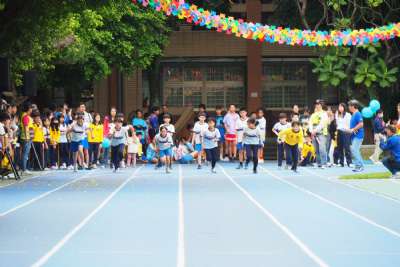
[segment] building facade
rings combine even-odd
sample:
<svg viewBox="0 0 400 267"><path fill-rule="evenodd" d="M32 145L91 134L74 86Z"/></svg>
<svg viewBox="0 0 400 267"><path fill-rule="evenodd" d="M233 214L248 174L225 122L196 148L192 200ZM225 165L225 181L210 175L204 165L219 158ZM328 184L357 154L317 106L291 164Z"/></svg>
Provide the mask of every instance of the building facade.
<svg viewBox="0 0 400 267"><path fill-rule="evenodd" d="M169 43L164 52L159 65L157 88L157 100L158 104L164 103L171 107L172 112L179 114L184 107L197 107L201 102L211 109L218 105L225 106L232 102L240 107L246 106L251 110L260 107L273 111L282 111L290 109L294 103L302 107L311 106L313 101L317 98L323 98L329 103L336 104L338 100L337 90L324 89L319 85L310 65L309 59L316 56L314 48L305 47L294 47L283 45L274 45L262 43L191 26L182 24L179 28L171 33ZM106 113L111 106L116 106L126 114L131 114L135 109L143 107L143 100L149 97L149 79L146 71L138 70L132 75L124 76L115 71L106 80L102 81L96 86L94 94L94 109ZM273 12L274 7L270 0L248 0L233 5L230 11L232 16L245 18L249 21L261 22Z"/></svg>

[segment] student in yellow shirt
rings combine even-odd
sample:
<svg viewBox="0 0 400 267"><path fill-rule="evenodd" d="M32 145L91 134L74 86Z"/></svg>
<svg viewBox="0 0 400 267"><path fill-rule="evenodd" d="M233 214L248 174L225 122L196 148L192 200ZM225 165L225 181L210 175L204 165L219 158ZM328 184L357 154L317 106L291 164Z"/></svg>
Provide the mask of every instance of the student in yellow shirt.
<svg viewBox="0 0 400 267"><path fill-rule="evenodd" d="M33 131L33 136L32 140L33 144L33 147L36 154L40 163L40 165L35 159L34 162L34 169L37 170L42 170L44 167L44 156L45 140L42 122L39 111L35 111L32 113L33 121L32 127Z"/></svg>
<svg viewBox="0 0 400 267"><path fill-rule="evenodd" d="M302 166L304 166L313 165L316 156L315 153L315 149L312 143L312 140L310 135L308 135L305 137L305 141L303 145L301 156L301 161L299 165Z"/></svg>
<svg viewBox="0 0 400 267"><path fill-rule="evenodd" d="M50 152L50 159L51 169L53 169L53 170L58 168L58 148L60 141L60 137L59 122L57 117L53 117L51 120L50 127L50 148L49 146Z"/></svg>
<svg viewBox="0 0 400 267"><path fill-rule="evenodd" d="M299 148L302 148L304 140L303 136L303 132L298 121L293 121L291 127L280 132L279 131L278 137L280 140L284 142L285 149L286 153L286 161L287 165L290 165L290 161L292 164L292 168L290 169L297 173L297 169L299 154Z"/></svg>
<svg viewBox="0 0 400 267"><path fill-rule="evenodd" d="M89 158L91 166L91 168L97 168L97 162L99 157L100 147L100 146L103 141L103 130L104 128L102 123L101 122L101 115L97 112L94 116L94 121L89 125L90 132L88 136L89 148Z"/></svg>

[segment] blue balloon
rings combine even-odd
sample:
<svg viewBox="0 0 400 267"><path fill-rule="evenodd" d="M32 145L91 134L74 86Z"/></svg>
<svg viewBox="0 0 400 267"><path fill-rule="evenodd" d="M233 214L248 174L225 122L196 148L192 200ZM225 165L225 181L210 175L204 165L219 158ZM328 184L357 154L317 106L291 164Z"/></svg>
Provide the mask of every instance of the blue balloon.
<svg viewBox="0 0 400 267"><path fill-rule="evenodd" d="M364 107L362 110L362 115L363 117L368 119L373 117L374 113L370 107Z"/></svg>
<svg viewBox="0 0 400 267"><path fill-rule="evenodd" d="M373 99L375 100L372 100L370 101L369 106L374 113L375 113L379 110L381 106L379 102L380 101Z"/></svg>
<svg viewBox="0 0 400 267"><path fill-rule="evenodd" d="M102 147L105 148L109 148L111 144L110 139L106 138L104 138L102 143Z"/></svg>

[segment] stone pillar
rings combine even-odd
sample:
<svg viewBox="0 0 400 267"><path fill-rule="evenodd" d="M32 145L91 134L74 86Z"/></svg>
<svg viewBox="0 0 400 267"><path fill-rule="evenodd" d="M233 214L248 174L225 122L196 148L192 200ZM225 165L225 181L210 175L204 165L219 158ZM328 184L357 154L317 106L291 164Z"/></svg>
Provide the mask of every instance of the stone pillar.
<svg viewBox="0 0 400 267"><path fill-rule="evenodd" d="M261 106L261 102L262 82L262 45L259 41L251 40L247 40L247 106L250 111L252 111ZM254 22L260 22L261 19L262 5L260 0L247 0L246 4L247 20Z"/></svg>

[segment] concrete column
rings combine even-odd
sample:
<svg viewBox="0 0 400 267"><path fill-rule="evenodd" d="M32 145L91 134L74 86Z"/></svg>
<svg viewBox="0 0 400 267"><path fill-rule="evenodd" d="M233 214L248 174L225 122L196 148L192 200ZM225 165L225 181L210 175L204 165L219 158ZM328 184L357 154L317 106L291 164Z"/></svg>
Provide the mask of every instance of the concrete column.
<svg viewBox="0 0 400 267"><path fill-rule="evenodd" d="M262 75L262 44L258 41L251 40L247 40L247 107L251 110L261 107ZM253 22L260 22L261 20L262 5L260 0L247 0L246 5L247 16L247 20Z"/></svg>

